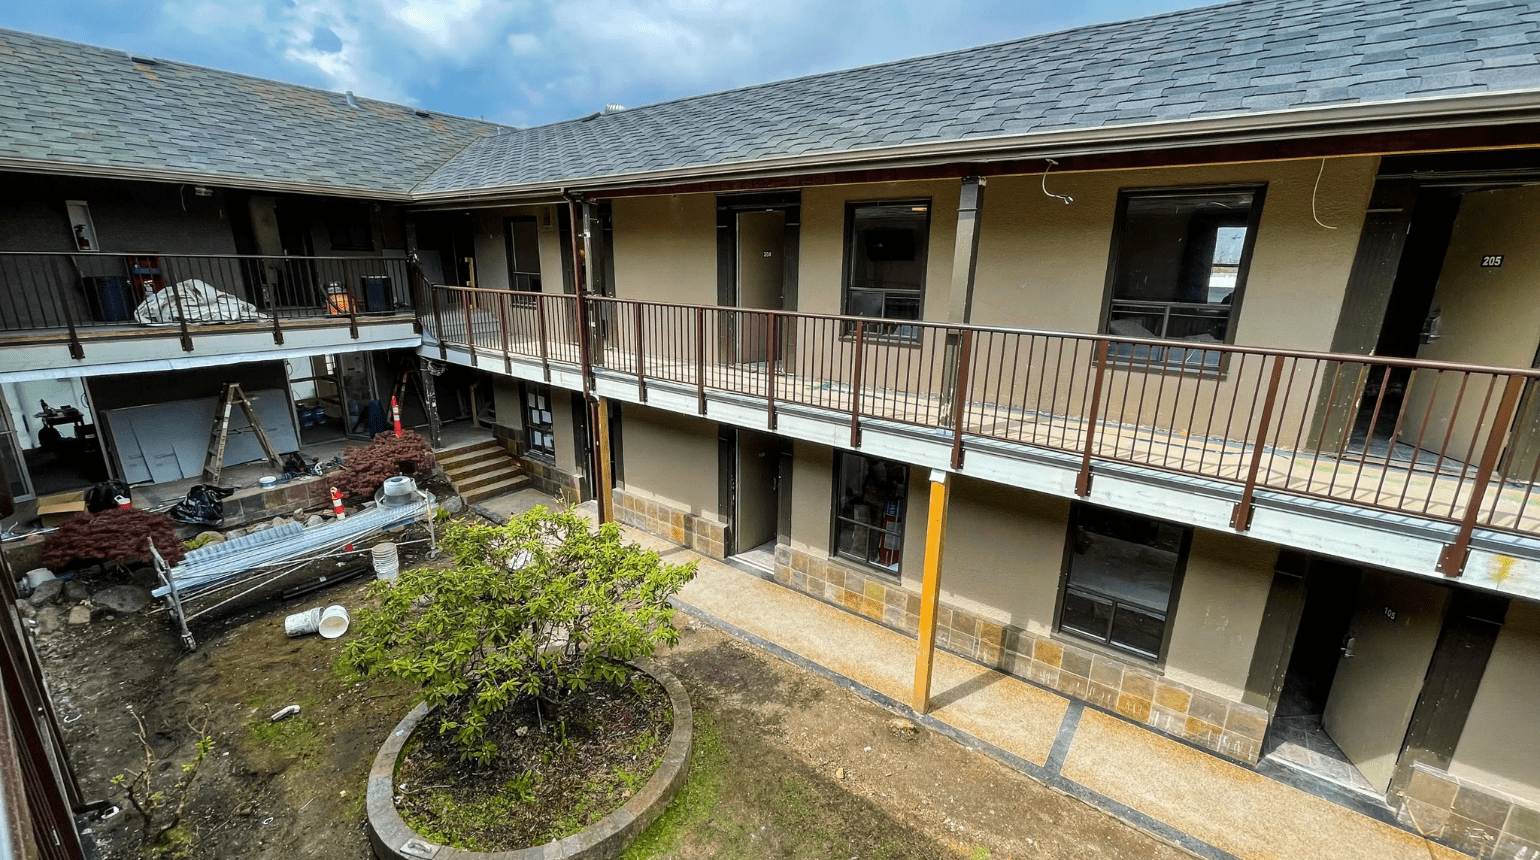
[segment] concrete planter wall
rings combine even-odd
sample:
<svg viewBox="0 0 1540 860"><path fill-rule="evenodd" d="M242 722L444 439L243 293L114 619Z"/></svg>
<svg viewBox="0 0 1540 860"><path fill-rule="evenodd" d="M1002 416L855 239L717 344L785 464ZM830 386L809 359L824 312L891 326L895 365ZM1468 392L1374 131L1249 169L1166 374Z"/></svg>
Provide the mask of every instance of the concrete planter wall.
<svg viewBox="0 0 1540 860"><path fill-rule="evenodd" d="M624 805L596 823L575 834L544 845L501 852L470 852L432 843L408 828L394 806L394 772L399 757L414 728L431 712L427 705L419 705L396 726L378 754L369 775L367 793L367 829L375 856L381 860L607 860L616 856L658 817L684 784L693 742L693 714L687 694L677 679L652 661L643 659L630 664L659 682L668 693L674 717L672 734L659 769Z"/></svg>

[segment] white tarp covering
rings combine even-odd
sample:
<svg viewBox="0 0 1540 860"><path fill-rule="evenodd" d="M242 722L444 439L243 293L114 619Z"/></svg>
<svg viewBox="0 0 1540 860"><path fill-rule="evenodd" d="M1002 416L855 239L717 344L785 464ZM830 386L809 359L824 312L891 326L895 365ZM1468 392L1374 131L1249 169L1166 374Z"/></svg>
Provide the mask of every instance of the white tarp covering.
<svg viewBox="0 0 1540 860"><path fill-rule="evenodd" d="M262 320L268 318L252 305L224 292L201 280L191 279L182 281L171 287L149 295L134 312L135 320L145 324L168 324L180 321L179 309L188 322L233 322Z"/></svg>

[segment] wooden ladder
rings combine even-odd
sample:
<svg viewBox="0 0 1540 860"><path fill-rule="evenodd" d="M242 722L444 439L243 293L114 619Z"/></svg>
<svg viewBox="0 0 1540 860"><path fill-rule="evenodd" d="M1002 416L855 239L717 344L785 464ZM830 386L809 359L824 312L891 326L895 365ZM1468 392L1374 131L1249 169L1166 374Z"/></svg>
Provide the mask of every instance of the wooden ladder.
<svg viewBox="0 0 1540 860"><path fill-rule="evenodd" d="M226 383L216 413L203 473L206 483L218 485L221 479L228 438L232 432L246 432L241 430L231 431L230 422L233 406L240 405L248 422L268 460L275 469L282 469L281 461L262 425L249 398L245 395L239 383Z"/></svg>

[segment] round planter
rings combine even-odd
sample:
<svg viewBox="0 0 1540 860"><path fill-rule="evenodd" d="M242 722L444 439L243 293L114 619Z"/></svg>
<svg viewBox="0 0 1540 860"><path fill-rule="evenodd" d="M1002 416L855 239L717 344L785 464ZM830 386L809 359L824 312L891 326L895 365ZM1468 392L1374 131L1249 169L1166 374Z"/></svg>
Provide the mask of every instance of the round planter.
<svg viewBox="0 0 1540 860"><path fill-rule="evenodd" d="M622 806L594 824L570 836L543 845L500 852L471 852L433 843L408 828L394 806L394 772L400 755L413 730L432 710L425 704L418 706L398 724L379 751L370 772L367 788L367 831L376 857L383 860L607 860L616 856L658 817L684 784L692 747L693 715L686 691L677 679L651 660L641 659L629 664L650 676L667 690L673 714L673 731L663 759L654 775Z"/></svg>

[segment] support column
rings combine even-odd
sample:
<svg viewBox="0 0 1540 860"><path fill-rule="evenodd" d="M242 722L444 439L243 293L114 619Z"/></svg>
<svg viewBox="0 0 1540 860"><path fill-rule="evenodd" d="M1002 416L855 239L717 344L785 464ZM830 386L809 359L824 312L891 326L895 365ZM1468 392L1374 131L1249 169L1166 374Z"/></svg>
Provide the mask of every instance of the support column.
<svg viewBox="0 0 1540 860"><path fill-rule="evenodd" d="M611 458L611 440L609 410L609 400L600 396L597 400L597 437L595 449L598 463L595 493L598 504L599 520L601 524L614 521L613 504Z"/></svg>
<svg viewBox="0 0 1540 860"><path fill-rule="evenodd" d="M923 715L929 711L930 705L931 678L933 663L947 512L950 490L950 473L940 470L932 470L930 474L930 491L917 648L913 705L916 712Z"/></svg>
<svg viewBox="0 0 1540 860"><path fill-rule="evenodd" d="M969 176L962 181L954 247L954 259L948 299L947 323L970 324L978 255L979 229L982 212L986 179L979 176ZM942 423L950 422L956 398L952 396L953 388L961 374L960 332L953 330L946 335L946 352L943 368L944 377L943 384Z"/></svg>
<svg viewBox="0 0 1540 860"><path fill-rule="evenodd" d="M442 371L442 366L427 358L419 357L420 380L424 409L429 426L429 442L432 448L437 449L441 446L441 423L437 407L436 389L434 380Z"/></svg>

